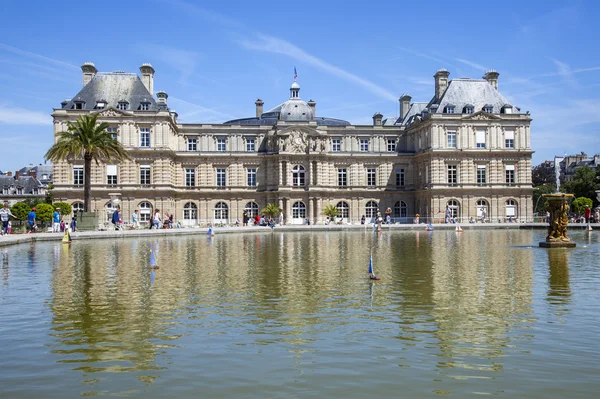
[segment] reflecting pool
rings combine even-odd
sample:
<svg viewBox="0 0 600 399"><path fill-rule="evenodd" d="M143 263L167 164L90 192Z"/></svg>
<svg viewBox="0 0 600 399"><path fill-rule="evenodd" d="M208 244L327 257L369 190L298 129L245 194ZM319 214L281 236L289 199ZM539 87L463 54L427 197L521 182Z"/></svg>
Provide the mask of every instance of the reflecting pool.
<svg viewBox="0 0 600 399"><path fill-rule="evenodd" d="M0 293L0 398L66 398L79 396L165 398L427 398L445 394L459 399L484 394L515 398L595 398L600 387L600 233L570 232L577 249L538 249L546 231L386 231L378 235L359 231L283 233L272 232L206 236L84 241L74 241L71 247L54 242L1 248ZM370 282L366 273L371 253L379 282ZM149 268L149 246L155 247L159 270Z"/></svg>

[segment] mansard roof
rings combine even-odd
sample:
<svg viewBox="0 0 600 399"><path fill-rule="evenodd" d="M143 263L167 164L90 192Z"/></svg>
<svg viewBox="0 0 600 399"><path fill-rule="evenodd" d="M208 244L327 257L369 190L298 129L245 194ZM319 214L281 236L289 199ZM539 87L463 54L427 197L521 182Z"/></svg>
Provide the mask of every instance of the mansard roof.
<svg viewBox="0 0 600 399"><path fill-rule="evenodd" d="M108 73L97 73L91 80L81 91L62 107L68 109L75 108L75 102L83 102L82 110L95 110L98 101L106 101L107 103L104 108L117 107L120 102L124 101L129 103L128 110L138 110L143 102L148 104L148 110L158 110L159 108L153 96L144 85L136 73L113 72Z"/></svg>
<svg viewBox="0 0 600 399"><path fill-rule="evenodd" d="M429 104L425 102L416 102L412 103L408 111L403 119L398 118L395 125L406 125L413 121L416 116L421 114Z"/></svg>
<svg viewBox="0 0 600 399"><path fill-rule="evenodd" d="M484 106L489 105L493 107L493 113L501 113L501 108L510 103L486 80L482 79L459 78L451 80L447 88L440 99L432 99L427 106L432 113L443 113L446 106L455 106L457 111L461 113L466 105L473 105L475 112L482 110ZM430 107L435 104L439 105L436 111Z"/></svg>
<svg viewBox="0 0 600 399"><path fill-rule="evenodd" d="M0 188L13 186L16 187L23 187L23 194L32 194L34 188L43 188L43 184L36 178L29 176L21 176L17 178L10 176L0 176Z"/></svg>

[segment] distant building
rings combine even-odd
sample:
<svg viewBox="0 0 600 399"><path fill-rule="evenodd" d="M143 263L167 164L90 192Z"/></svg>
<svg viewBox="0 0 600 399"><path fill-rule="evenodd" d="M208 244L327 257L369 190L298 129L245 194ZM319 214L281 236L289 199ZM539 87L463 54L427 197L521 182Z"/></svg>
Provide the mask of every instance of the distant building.
<svg viewBox="0 0 600 399"><path fill-rule="evenodd" d="M43 185L47 187L52 182L53 176L53 165L44 165L40 164L35 166L31 164L18 170L21 177L22 176L31 176L39 180Z"/></svg>
<svg viewBox="0 0 600 399"><path fill-rule="evenodd" d="M600 155L597 154L591 157L583 152L581 154L571 155L567 155L560 158L559 166L560 170L560 178L562 183L572 181L577 169L584 166L587 166L593 169L600 165Z"/></svg>
<svg viewBox="0 0 600 399"><path fill-rule="evenodd" d="M32 176L20 176L20 172L16 170L14 178L11 172L9 172L5 175L0 175L0 205L6 202L11 206L18 202L37 197L44 198L46 194L46 188L39 180Z"/></svg>
<svg viewBox="0 0 600 399"><path fill-rule="evenodd" d="M99 114L98 120L109 124L109 131L131 155L132 160L119 164L91 165L92 210L110 213L113 194L119 196L124 219L128 220L135 209L139 209L141 221L149 221L155 208L171 213L184 224L191 225L209 221L228 223L242 218L243 211L253 216L269 203L276 203L283 209L287 223L323 223L322 209L334 204L344 222L359 223L362 215L369 219L390 207L394 222L411 223L417 213L424 222L427 217L443 222L446 209L456 218L464 220L484 216L493 221L532 218L530 115L507 101L498 90L498 72L489 70L481 79L462 78L450 80L448 71L441 69L434 74L434 96L427 102L411 102L411 96L403 95L399 100L399 117L385 118L379 113L374 113L372 125L353 125L347 121L318 115L315 101L300 99L300 85L294 80L289 90L289 99L264 112L261 98L255 102L255 116L219 123L178 123L176 112L168 108L166 92L160 91L154 96L154 69L147 63L140 67L140 74L119 72L100 73L92 63L82 65L83 88L71 99L63 101L53 112L54 136L67 130L67 123L87 114ZM72 203L75 210L83 207L83 160L54 164L53 198Z"/></svg>

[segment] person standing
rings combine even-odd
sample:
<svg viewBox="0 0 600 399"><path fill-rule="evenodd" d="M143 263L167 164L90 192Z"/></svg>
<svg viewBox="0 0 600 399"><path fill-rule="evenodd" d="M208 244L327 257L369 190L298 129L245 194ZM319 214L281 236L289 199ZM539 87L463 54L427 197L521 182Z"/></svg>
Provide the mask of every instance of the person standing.
<svg viewBox="0 0 600 399"><path fill-rule="evenodd" d="M243 218L242 220L243 224L241 225L245 226L248 226L248 219L249 221L248 213L245 209L243 212Z"/></svg>
<svg viewBox="0 0 600 399"><path fill-rule="evenodd" d="M284 215L282 211L280 211L279 216L279 222L280 226L283 226L284 224Z"/></svg>
<svg viewBox="0 0 600 399"><path fill-rule="evenodd" d="M111 221L114 226L115 230L120 230L120 225L121 219L120 214L120 210L118 207L113 213Z"/></svg>
<svg viewBox="0 0 600 399"><path fill-rule="evenodd" d="M585 207L585 222L589 224L590 223L591 215L591 210L587 204Z"/></svg>
<svg viewBox="0 0 600 399"><path fill-rule="evenodd" d="M33 207L31 211L28 215L28 225L29 229L28 233L35 232L37 228L36 220L37 216L35 212L37 208Z"/></svg>
<svg viewBox="0 0 600 399"><path fill-rule="evenodd" d="M138 229L139 227L139 211L136 209L132 215L132 225L134 229Z"/></svg>
<svg viewBox="0 0 600 399"><path fill-rule="evenodd" d="M56 208L54 212L53 213L53 226L52 231L55 232L60 232L60 220L61 222L60 208Z"/></svg>
<svg viewBox="0 0 600 399"><path fill-rule="evenodd" d="M161 217L159 209L156 209L155 212L153 219L153 227L158 230L161 223Z"/></svg>
<svg viewBox="0 0 600 399"><path fill-rule="evenodd" d="M8 207L8 203L4 203L4 205L2 209L0 209L0 220L2 224L1 231L1 235L3 236L5 234L10 234L10 230L9 223L10 225L9 217L11 217L15 218L15 216L13 215Z"/></svg>

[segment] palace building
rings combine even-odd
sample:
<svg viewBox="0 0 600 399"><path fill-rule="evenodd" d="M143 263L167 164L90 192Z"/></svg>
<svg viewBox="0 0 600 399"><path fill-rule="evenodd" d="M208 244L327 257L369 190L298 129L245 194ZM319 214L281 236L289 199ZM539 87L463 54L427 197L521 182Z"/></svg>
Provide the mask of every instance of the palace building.
<svg viewBox="0 0 600 399"><path fill-rule="evenodd" d="M177 113L169 108L167 92L154 92L154 68L148 64L140 66L140 74L118 72L100 73L92 63L82 65L83 89L53 111L54 134L67 130L67 123L84 114L98 113L100 121L109 122L109 132L130 152L132 160L124 163L92 166L92 210L111 213L117 198L126 221L137 208L143 221L148 221L154 209L171 214L185 225L212 223L232 223L241 218L244 210L253 216L270 203L277 203L284 211L286 223L324 223L322 211L328 204L336 206L344 223L359 223L363 215L368 219L390 207L394 223L411 223L418 213L421 220L443 221L446 208L461 222L483 217L492 222L532 219L533 214L531 172L530 115L507 101L498 90L498 72L490 70L480 79L461 78L450 80L448 71L441 69L434 74L434 96L427 102L415 102L406 94L399 98L399 117L385 118L379 113L374 113L372 125L354 125L346 121L319 115L315 100L301 100L299 84L294 80L289 91L289 99L264 112L262 99L255 101L255 116L228 121L222 124L178 123ZM54 167L53 195L56 201L68 201L77 209L83 208L83 160L57 163Z"/></svg>

